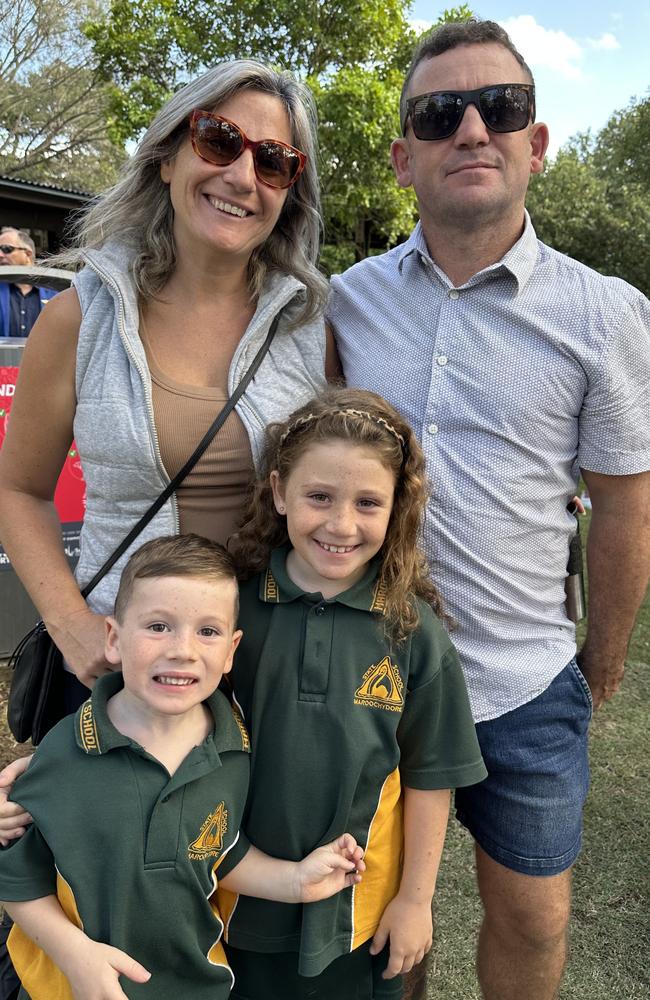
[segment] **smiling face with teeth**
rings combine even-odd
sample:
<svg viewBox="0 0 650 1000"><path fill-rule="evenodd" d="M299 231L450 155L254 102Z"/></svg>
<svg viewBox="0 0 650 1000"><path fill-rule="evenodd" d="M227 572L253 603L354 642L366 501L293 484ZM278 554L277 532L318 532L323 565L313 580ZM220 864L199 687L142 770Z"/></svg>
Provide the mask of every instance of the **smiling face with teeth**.
<svg viewBox="0 0 650 1000"><path fill-rule="evenodd" d="M132 595L121 621L111 617L107 619L106 657L109 662L121 666L125 687L121 694L123 704L142 721L156 717L182 714L200 708L202 702L215 690L224 674L230 671L234 654L242 633L235 630L236 585L233 580L188 576L136 579Z"/></svg>
<svg viewBox="0 0 650 1000"><path fill-rule="evenodd" d="M209 258L224 257L239 268L245 269L254 250L266 240L276 225L288 194L287 190L274 189L258 181L254 171L252 151L248 149L229 165L219 166L205 162L193 152L188 135L173 159L161 164L161 179L168 185L174 212L173 228L178 258L186 257L197 264L197 253ZM248 88L240 91L212 110L234 122L253 140L276 139L289 144L293 142L290 123L284 105L278 97Z"/></svg>
<svg viewBox="0 0 650 1000"><path fill-rule="evenodd" d="M354 585L364 575L368 563L379 551L384 543L393 506L395 487L394 472L381 461L378 451L369 446L359 445L343 440L332 440L310 445L296 461L285 481L280 480L277 470L271 473L271 483L276 509L287 517L287 528L292 547L286 565L288 576L306 592L321 592L325 598L333 597Z"/></svg>

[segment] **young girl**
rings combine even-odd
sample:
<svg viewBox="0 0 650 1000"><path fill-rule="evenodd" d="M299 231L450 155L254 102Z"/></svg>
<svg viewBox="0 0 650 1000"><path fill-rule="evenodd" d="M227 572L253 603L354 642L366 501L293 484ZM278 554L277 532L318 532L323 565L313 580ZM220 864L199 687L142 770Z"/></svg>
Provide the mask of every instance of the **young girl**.
<svg viewBox="0 0 650 1000"><path fill-rule="evenodd" d="M381 397L360 390L332 388L268 431L265 473L258 483L234 548L247 582L242 586L240 623L244 633L233 674L234 690L249 727L253 751L252 786L243 827L258 849L295 860L346 828L366 850L364 882L332 900L301 906L231 896L226 939L235 977L233 1000L294 1000L305 996L330 1000L367 1000L402 996L400 976L423 958L432 942L431 905L447 822L451 788L481 781L486 776L455 651L436 615L442 605L417 542L427 494L422 450L407 423Z"/></svg>

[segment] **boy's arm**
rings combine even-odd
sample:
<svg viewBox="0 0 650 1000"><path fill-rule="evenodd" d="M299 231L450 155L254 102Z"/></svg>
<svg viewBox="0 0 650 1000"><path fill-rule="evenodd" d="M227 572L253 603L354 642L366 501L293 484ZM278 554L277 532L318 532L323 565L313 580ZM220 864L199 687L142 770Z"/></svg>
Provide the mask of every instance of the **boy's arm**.
<svg viewBox="0 0 650 1000"><path fill-rule="evenodd" d="M92 940L81 930L69 921L55 896L51 895L31 900L0 903L15 922L52 960L61 970L69 981L75 1000L128 1000L117 981L120 974L138 983L149 981L150 974L144 967L122 951Z"/></svg>
<svg viewBox="0 0 650 1000"><path fill-rule="evenodd" d="M364 870L363 852L351 835L346 833L334 841L315 850L300 862L295 862L272 858L251 846L241 861L223 878L219 880L219 886L232 892L259 898L291 903L310 902L326 898L361 880L359 872Z"/></svg>
<svg viewBox="0 0 650 1000"><path fill-rule="evenodd" d="M400 889L385 909L371 945L371 954L378 954L390 938L390 958L383 977L388 978L407 972L424 957L431 947L433 930L431 906L447 827L450 803L449 789L423 790L404 787L404 859Z"/></svg>

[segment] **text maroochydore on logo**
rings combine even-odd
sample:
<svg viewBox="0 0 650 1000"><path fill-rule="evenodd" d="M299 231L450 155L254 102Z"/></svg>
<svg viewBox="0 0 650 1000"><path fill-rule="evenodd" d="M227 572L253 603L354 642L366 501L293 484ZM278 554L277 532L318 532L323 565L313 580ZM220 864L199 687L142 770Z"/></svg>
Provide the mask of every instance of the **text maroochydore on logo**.
<svg viewBox="0 0 650 1000"><path fill-rule="evenodd" d="M218 857L223 847L224 839L228 825L228 812L225 806L225 802L221 801L214 811L206 818L201 827L199 835L188 847L188 856L190 860L202 860L209 857Z"/></svg>
<svg viewBox="0 0 650 1000"><path fill-rule="evenodd" d="M391 660L389 656L385 656L381 661L370 666L363 675L362 683L355 692L354 704L366 707L377 707L389 711L400 712L404 706L403 682L398 668Z"/></svg>

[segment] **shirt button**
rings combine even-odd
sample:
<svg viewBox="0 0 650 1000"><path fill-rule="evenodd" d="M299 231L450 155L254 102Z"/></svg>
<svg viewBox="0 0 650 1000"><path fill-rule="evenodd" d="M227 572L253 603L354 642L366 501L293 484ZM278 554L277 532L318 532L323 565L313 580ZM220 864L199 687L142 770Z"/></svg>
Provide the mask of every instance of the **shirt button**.
<svg viewBox="0 0 650 1000"><path fill-rule="evenodd" d="M449 291L449 298L454 299L454 300L459 298L460 294L458 290L454 288Z"/></svg>
<svg viewBox="0 0 650 1000"><path fill-rule="evenodd" d="M320 604L315 607L315 614L319 616L324 614L326 610L326 606L322 604Z"/></svg>
<svg viewBox="0 0 650 1000"><path fill-rule="evenodd" d="M429 425L428 426L428 430L429 434L433 435L437 434L438 430L438 425L434 423L433 423Z"/></svg>
<svg viewBox="0 0 650 1000"><path fill-rule="evenodd" d="M448 363L448 359L446 355L439 355L436 359L438 365L440 366L444 366Z"/></svg>

